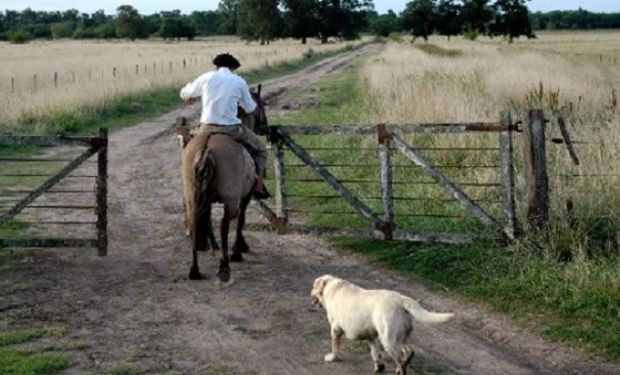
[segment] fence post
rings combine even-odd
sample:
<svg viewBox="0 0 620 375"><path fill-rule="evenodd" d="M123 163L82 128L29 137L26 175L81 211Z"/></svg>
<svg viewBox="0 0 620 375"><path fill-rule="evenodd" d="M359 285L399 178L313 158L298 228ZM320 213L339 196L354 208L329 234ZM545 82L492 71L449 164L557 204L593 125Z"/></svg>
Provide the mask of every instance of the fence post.
<svg viewBox="0 0 620 375"><path fill-rule="evenodd" d="M546 123L543 110L529 110L526 116L526 121L524 129L524 166L526 182L527 215L528 225L533 228L543 229L548 222L549 216L549 207L548 178L546 162L546 154L545 133Z"/></svg>
<svg viewBox="0 0 620 375"><path fill-rule="evenodd" d="M11 77L11 94L13 95L15 91L15 78L13 77Z"/></svg>
<svg viewBox="0 0 620 375"><path fill-rule="evenodd" d="M517 226L515 208L515 188L513 154L512 121L508 112L503 112L500 114L501 124L508 129L499 133L499 138L501 165L501 195L505 221L505 226L504 231L508 236L513 238L516 236Z"/></svg>
<svg viewBox="0 0 620 375"><path fill-rule="evenodd" d="M113 77L116 77L117 68L115 67L113 67L113 72L112 70Z"/></svg>
<svg viewBox="0 0 620 375"><path fill-rule="evenodd" d="M395 227L394 220L393 189L393 170L391 161L390 144L391 135L386 129L385 124L378 124L377 128L379 148L380 168L382 199L384 214L384 228L382 228L385 240L393 240L393 231Z"/></svg>
<svg viewBox="0 0 620 375"><path fill-rule="evenodd" d="M107 232L107 161L108 139L108 130L105 128L100 128L99 135L103 140L103 145L98 152L98 174L96 182L97 218L97 222L96 226L97 230L98 254L100 256L106 256L107 254L108 243Z"/></svg>
<svg viewBox="0 0 620 375"><path fill-rule="evenodd" d="M56 90L58 87L58 73L56 72L54 72L54 78L53 76L54 86Z"/></svg>
<svg viewBox="0 0 620 375"><path fill-rule="evenodd" d="M139 73L139 64L136 64L135 67L135 74L138 75Z"/></svg>
<svg viewBox="0 0 620 375"><path fill-rule="evenodd" d="M277 220L276 230L278 234L283 234L286 232L286 228L288 221L288 209L286 195L286 187L285 180L286 174L284 161L283 142L281 138L277 136L277 132L271 130L271 140L273 156L275 184L275 195L276 207L275 211Z"/></svg>
<svg viewBox="0 0 620 375"><path fill-rule="evenodd" d="M37 91L37 76L35 73L33 76L33 93L36 93Z"/></svg>

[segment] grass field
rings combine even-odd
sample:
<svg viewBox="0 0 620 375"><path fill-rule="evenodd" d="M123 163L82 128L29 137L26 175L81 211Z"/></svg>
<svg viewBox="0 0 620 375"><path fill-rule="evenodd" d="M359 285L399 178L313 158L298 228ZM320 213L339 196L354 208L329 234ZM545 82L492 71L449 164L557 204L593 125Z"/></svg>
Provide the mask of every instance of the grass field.
<svg viewBox="0 0 620 375"><path fill-rule="evenodd" d="M475 42L456 39L451 42L434 36L428 45L389 42L382 53L360 64L357 69L310 90L321 105L274 121L292 125L298 123L400 123L498 120L500 111L509 110L514 121L523 119L524 111L531 107L544 108L548 120L548 139L559 137L559 130L555 118L560 115L566 117L581 163L578 167L573 165L564 146L548 142L552 218L549 230L538 234L530 233L508 248L486 241L460 246L417 244L359 240L338 240L341 245L452 294L483 303L510 316L517 322L549 339L569 343L609 360L620 361L620 283L620 223L618 215L620 200L615 186L620 176L620 113L612 93L620 88L620 70L613 60L619 57L620 32L596 33L542 33L537 40L520 41L511 46L501 41L485 39ZM452 147L498 145L496 136L466 136L413 137L408 140L419 147L430 145ZM307 146L348 145L352 148L375 144L376 139L363 140L340 136L320 139L299 138ZM440 224L418 220L408 223L414 228L471 231L474 227L462 219ZM435 162L477 164L492 162L482 152L437 156ZM408 193L414 196L426 195L438 200L435 207L405 205L403 209L430 211L438 208L449 211L448 206L440 204L442 196L437 187L425 190L410 185ZM376 151L360 152L353 150L345 155L314 155L327 162L338 160L376 163ZM363 225L341 216L312 215L308 218L316 225ZM515 135L516 149L519 217L523 223L523 181L520 163L520 137ZM481 181L494 178L496 171L482 169L451 176ZM342 208L327 201L302 201L294 204L319 210L336 210ZM576 223L570 226L565 207L567 197L576 202ZM359 172L361 177L377 177L378 167ZM325 191L306 185L305 194ZM353 172L335 172L341 178L351 177ZM363 197L372 194L359 188L356 192ZM415 179L421 176L409 173Z"/></svg>

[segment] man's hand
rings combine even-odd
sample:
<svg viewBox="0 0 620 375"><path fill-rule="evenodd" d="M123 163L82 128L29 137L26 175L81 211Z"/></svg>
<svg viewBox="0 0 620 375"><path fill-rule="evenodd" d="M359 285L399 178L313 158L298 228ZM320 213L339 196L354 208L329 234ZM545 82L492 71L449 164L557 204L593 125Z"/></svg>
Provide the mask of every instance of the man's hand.
<svg viewBox="0 0 620 375"><path fill-rule="evenodd" d="M186 105L189 105L187 106L192 105L195 103L195 98L189 98L185 101Z"/></svg>

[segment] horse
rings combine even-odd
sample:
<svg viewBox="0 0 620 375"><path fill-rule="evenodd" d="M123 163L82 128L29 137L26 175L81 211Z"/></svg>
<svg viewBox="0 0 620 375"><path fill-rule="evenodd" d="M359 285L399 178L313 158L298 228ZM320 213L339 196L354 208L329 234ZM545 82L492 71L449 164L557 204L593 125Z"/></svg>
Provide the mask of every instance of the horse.
<svg viewBox="0 0 620 375"><path fill-rule="evenodd" d="M230 269L229 262L241 262L243 258L242 253L250 251L242 232L245 221L245 212L252 197L252 192L256 179L255 163L246 148L227 135L215 133L194 132L177 119L177 133L182 149L181 163L184 197L186 231L190 235L192 251L192 263L189 275L190 280L198 280L203 278L199 271L197 260L197 252L206 250L210 244L215 252L219 249L212 227L211 211L213 203L223 203L224 211L220 226L221 246L222 255L219 266L218 277L223 282L230 281ZM259 134L266 134L268 129L265 111L260 95L261 85L256 92L251 93L258 107L253 113L245 114L241 108L239 114L243 124ZM234 254L229 258L228 252L228 237L230 222L237 217L236 238L232 249Z"/></svg>

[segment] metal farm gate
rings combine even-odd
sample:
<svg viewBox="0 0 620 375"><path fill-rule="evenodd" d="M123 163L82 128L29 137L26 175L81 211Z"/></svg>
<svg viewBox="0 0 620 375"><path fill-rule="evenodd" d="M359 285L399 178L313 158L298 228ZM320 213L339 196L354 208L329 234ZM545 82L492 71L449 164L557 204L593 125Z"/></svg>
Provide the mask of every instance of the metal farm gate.
<svg viewBox="0 0 620 375"><path fill-rule="evenodd" d="M61 247L96 247L100 256L107 256L107 158L108 142L107 129L100 129L98 137L83 137L7 136L0 136L0 147L11 147L26 145L45 148L61 146L73 146L65 153L69 155L33 156L31 151L25 156L14 156L12 152L6 156L0 155L0 176L3 182L0 186L0 231L9 228L17 222L23 229L44 228L43 232L48 233L50 228L57 228L51 232L59 234L54 237L37 238L31 231L7 239L0 235L0 248ZM88 221L71 219L71 212L91 212L95 219ZM82 227L96 227L96 238L85 238L81 236ZM96 154L95 171L89 170L89 159ZM43 213L60 212L51 216L52 220L46 220ZM79 237L68 237L68 232L78 233ZM27 218L23 221L23 210L28 211ZM75 157L75 150L81 150L80 154ZM80 229L68 231L67 227ZM69 180L69 185L62 185ZM80 167L79 173L74 173Z"/></svg>
<svg viewBox="0 0 620 375"><path fill-rule="evenodd" d="M430 241L450 243L468 242L480 234L497 238L515 239L515 185L513 171L513 146L512 133L518 129L508 116L502 113L500 121L491 123L471 123L339 126L271 126L270 138L274 168L271 184L274 193L273 201L269 204L258 202L261 211L269 219L271 227L279 233L310 233L418 241ZM468 230L469 225L452 224L459 220L474 221L481 229L474 233ZM467 136L476 139L483 137L485 142L475 141L473 146L462 146L461 140ZM467 178L474 170L493 179L478 181L474 178ZM435 140L441 137L452 137L455 141L449 145L442 145ZM430 208L447 209L434 214ZM427 229L419 223L432 223ZM441 220L449 223L435 226ZM462 226L460 232L451 229ZM478 164L475 160L486 161ZM441 153L449 156L436 156Z"/></svg>

